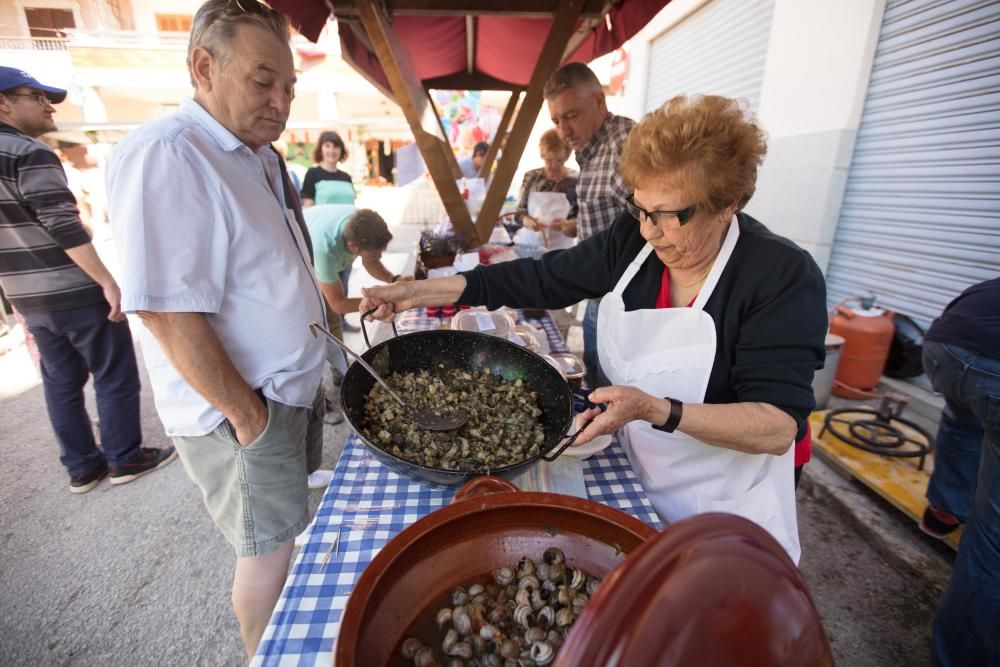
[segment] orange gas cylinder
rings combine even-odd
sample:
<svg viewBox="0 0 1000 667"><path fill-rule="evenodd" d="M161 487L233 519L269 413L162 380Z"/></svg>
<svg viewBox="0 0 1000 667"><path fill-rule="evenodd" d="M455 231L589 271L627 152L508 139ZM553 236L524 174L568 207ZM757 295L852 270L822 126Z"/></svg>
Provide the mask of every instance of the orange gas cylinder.
<svg viewBox="0 0 1000 667"><path fill-rule="evenodd" d="M848 398L868 398L862 393L850 389L869 391L878 386L894 335L893 312L874 306L874 299L862 299L860 308L850 308L842 303L835 308L830 327L830 332L842 336L845 340L835 378L833 393L838 396Z"/></svg>

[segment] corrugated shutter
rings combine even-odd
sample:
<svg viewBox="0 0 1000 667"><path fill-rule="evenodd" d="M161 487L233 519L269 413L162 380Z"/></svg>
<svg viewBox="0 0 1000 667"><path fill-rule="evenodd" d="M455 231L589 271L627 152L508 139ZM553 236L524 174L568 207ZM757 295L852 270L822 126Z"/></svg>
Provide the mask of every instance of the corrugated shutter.
<svg viewBox="0 0 1000 667"><path fill-rule="evenodd" d="M714 0L654 40L651 45L646 91L645 112L656 108L677 94L713 94L748 99L752 111L757 112L773 12L773 0Z"/></svg>
<svg viewBox="0 0 1000 667"><path fill-rule="evenodd" d="M884 18L828 270L828 292L831 305L850 296L874 291L881 305L908 315L926 328L952 298L970 285L1000 274L1000 4L993 1L889 1Z"/></svg>

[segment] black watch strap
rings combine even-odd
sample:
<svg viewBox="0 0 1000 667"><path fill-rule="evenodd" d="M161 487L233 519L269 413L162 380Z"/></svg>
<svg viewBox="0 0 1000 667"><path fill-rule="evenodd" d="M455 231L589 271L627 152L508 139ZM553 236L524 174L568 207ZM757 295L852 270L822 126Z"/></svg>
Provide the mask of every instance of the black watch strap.
<svg viewBox="0 0 1000 667"><path fill-rule="evenodd" d="M674 432L681 420L683 408L683 403L679 400L668 397L664 397L664 399L670 401L670 409L669 416L663 425L652 425L653 429L668 433Z"/></svg>

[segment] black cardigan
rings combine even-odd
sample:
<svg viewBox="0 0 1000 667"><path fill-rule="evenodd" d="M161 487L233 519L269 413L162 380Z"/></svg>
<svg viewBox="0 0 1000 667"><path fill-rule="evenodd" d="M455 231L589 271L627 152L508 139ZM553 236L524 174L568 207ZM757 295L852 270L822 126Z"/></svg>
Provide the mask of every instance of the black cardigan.
<svg viewBox="0 0 1000 667"><path fill-rule="evenodd" d="M762 402L775 405L796 419L799 440L804 434L806 421L815 404L811 383L814 371L824 365L827 324L825 284L822 273L810 255L792 242L774 234L752 217L740 212L738 219L740 235L731 257L704 309L714 319L717 335L716 354L704 403ZM625 212L608 229L568 249L549 252L537 260L527 259L485 266L463 273L468 283L458 303L465 305L485 305L491 309L503 306L519 308L563 308L588 298L598 298L612 291L622 274L644 245L637 221ZM655 308L664 266L655 253L651 253L622 295L627 310Z"/></svg>

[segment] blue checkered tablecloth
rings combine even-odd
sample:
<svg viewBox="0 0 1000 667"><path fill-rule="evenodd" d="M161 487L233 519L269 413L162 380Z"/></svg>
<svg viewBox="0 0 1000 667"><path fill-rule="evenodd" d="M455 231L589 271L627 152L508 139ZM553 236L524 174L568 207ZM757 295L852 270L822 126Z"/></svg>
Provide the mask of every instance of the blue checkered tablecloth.
<svg viewBox="0 0 1000 667"><path fill-rule="evenodd" d="M428 486L391 472L373 456L355 434L349 439L290 574L253 661L252 665L330 665L341 616L354 584L364 569L383 546L403 529L429 513L448 504L456 490ZM620 446L614 443L584 462L584 480L589 498L626 512L658 528L662 526ZM547 317L539 320L519 318L546 330L552 351L563 351L565 347L555 323ZM440 322L438 318L409 319L423 329L435 328Z"/></svg>

